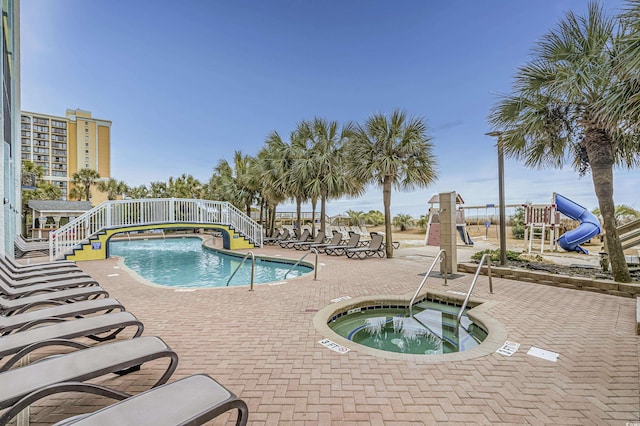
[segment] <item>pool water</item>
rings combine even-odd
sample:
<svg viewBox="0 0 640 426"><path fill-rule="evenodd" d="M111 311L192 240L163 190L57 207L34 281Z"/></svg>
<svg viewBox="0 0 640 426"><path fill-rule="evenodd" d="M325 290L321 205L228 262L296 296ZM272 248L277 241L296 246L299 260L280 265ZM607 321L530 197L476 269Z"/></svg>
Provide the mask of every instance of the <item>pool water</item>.
<svg viewBox="0 0 640 426"><path fill-rule="evenodd" d="M169 238L159 239L120 241L110 241L109 246L109 254L124 257L125 265L147 280L160 285L185 288L218 287L226 286L228 280L242 260L242 258L203 248L201 238ZM256 257L255 264L254 283L264 283L282 280L293 264ZM247 285L250 283L251 261L247 259L230 282L229 286ZM311 271L310 266L298 265L287 275L287 279L299 276Z"/></svg>
<svg viewBox="0 0 640 426"><path fill-rule="evenodd" d="M386 351L413 354L443 354L464 351L478 346L486 337L486 332L476 325L464 313L458 325L456 317L460 307L431 301L425 301L414 305L414 318L408 318L408 308L395 306L375 306L352 309L345 314L333 318L328 324L331 329L339 335L359 344Z"/></svg>

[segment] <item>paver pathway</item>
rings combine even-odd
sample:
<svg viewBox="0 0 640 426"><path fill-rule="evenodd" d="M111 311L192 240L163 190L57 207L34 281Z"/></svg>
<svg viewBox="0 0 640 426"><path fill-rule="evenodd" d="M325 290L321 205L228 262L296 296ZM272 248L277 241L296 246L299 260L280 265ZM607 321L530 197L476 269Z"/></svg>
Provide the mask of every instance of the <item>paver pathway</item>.
<svg viewBox="0 0 640 426"><path fill-rule="evenodd" d="M509 339L522 345L512 357L495 354L465 361L444 363L400 361L367 355L355 349L341 356L317 343L324 337L313 327L312 320L317 311L341 296L399 295L412 293L433 259L414 249L396 251L397 257L390 260L377 259L357 260L320 255L319 282L310 275L279 285L257 285L252 293L245 287L180 291L141 284L119 267L116 259L80 263L81 268L93 276L145 324L145 335L160 335L181 357L174 379L199 372L210 374L249 403L251 425L385 424L528 424L625 425L640 421L640 337L635 335L635 300L607 295L499 279L494 280L495 294L489 294L486 278L482 276L474 295L499 302L489 313L505 325ZM109 403L100 399L67 395L64 399L52 398L32 410L32 424L48 423ZM142 391L158 374L160 366L121 377L108 378L102 383L133 392ZM532 345L561 354L555 363L525 354ZM302 252L268 247L255 252L298 258ZM449 290L466 291L471 281L471 275L449 281ZM442 289L442 280L430 279L427 286Z"/></svg>

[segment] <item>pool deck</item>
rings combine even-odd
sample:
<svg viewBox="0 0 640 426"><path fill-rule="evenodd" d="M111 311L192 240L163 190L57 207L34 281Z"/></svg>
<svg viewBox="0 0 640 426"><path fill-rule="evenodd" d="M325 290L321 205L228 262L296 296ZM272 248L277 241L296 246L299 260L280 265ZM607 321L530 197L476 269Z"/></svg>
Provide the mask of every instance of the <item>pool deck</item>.
<svg viewBox="0 0 640 426"><path fill-rule="evenodd" d="M83 262L78 264L146 325L144 334L161 336L180 356L179 367L170 381L195 373L208 373L248 402L250 425L319 425L338 424L359 425L420 424L530 424L623 425L640 423L640 337L636 335L636 303L634 299L502 279L493 279L494 294L489 294L487 278L481 276L473 295L495 302L487 313L506 327L506 339L521 344L517 352L509 357L492 352L479 358L442 362L420 355L407 361L374 356L356 348L342 355L323 346L318 341L331 337L320 333L313 323L314 315L337 298L382 295L412 295L432 261L438 248L396 249L394 259L359 259L321 255L317 282L312 274L275 285L256 285L254 291L241 287L179 291L142 284L119 267L116 259ZM46 424L108 404L107 400L70 394L62 398L53 396L31 410L31 424ZM155 365L129 375L98 380L104 384L135 393L146 389L160 373ZM465 273L444 286L440 278L429 278L427 288L442 291L467 291L473 277ZM303 252L266 246L254 253L298 259ZM559 353L557 363L526 354L532 346ZM235 420L235 414L221 416L215 424ZM459 250L459 262L469 256L469 251Z"/></svg>

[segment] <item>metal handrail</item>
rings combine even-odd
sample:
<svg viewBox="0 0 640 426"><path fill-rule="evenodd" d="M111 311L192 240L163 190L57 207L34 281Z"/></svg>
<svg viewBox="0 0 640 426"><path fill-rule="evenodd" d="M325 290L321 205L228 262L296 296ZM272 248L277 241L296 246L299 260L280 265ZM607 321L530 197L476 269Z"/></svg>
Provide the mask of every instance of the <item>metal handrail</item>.
<svg viewBox="0 0 640 426"><path fill-rule="evenodd" d="M251 274L250 287L250 291L253 291L254 279L255 257L253 252L249 251L244 257L237 267L236 268L231 276L228 280L225 286L229 286L230 281L231 281L240 268L249 256L251 257Z"/></svg>
<svg viewBox="0 0 640 426"><path fill-rule="evenodd" d="M413 317L413 313L412 311L414 302L435 266L436 262L443 256L446 265L447 256L445 250L441 249L438 253L435 258L420 284L409 304L409 313L410 317ZM444 272L444 277L445 285L447 285L447 277L446 266Z"/></svg>
<svg viewBox="0 0 640 426"><path fill-rule="evenodd" d="M283 279L286 279L288 273L292 271L295 267L299 265L304 258L311 253L315 253L314 277L314 281L318 280L317 279L317 274L318 256L318 252L316 248L311 248L311 250L303 255L284 275Z"/></svg>
<svg viewBox="0 0 640 426"><path fill-rule="evenodd" d="M491 254L485 253L481 258L473 279L464 301L457 315L457 322L459 323L462 315L467 305L470 298L472 292L478 279L482 266L486 259ZM491 263L490 259L487 263L487 273L489 280L489 285L490 293L493 294L492 278L491 271Z"/></svg>

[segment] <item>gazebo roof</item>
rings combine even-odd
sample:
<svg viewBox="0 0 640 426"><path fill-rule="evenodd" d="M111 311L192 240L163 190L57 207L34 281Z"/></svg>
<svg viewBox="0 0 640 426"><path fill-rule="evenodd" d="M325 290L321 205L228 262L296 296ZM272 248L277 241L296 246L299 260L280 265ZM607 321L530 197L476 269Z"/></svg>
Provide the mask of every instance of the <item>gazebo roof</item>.
<svg viewBox="0 0 640 426"><path fill-rule="evenodd" d="M92 208L92 203L89 201L70 201L48 200L30 200L27 206L37 212L43 213L53 213L57 214L68 213L76 214L86 212Z"/></svg>

